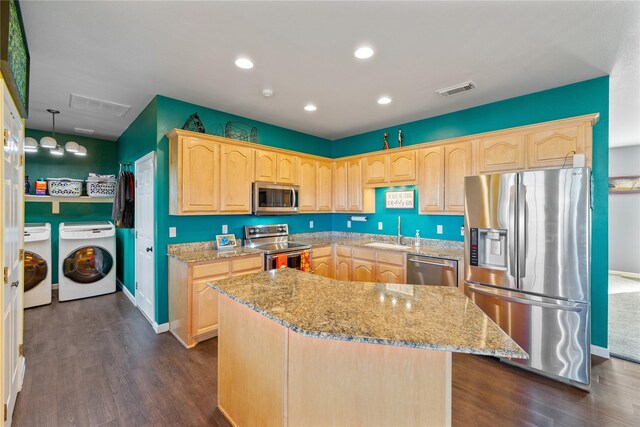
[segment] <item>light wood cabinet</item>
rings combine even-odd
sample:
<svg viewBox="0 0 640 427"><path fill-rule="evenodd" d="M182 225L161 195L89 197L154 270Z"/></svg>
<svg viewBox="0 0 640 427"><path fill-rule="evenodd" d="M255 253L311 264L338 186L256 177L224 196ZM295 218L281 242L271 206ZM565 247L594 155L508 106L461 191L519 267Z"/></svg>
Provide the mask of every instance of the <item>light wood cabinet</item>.
<svg viewBox="0 0 640 427"><path fill-rule="evenodd" d="M358 159L352 159L348 161L347 178L348 176L347 185L347 191L348 211L362 211L363 206L362 167L361 161Z"/></svg>
<svg viewBox="0 0 640 427"><path fill-rule="evenodd" d="M226 213L251 213L251 208L252 159L252 150L246 147L223 144L220 151L220 211Z"/></svg>
<svg viewBox="0 0 640 427"><path fill-rule="evenodd" d="M316 175L317 177L317 196L316 203L317 201L316 211L321 212L331 212L333 209L334 186L333 185L333 164L329 161L317 161Z"/></svg>
<svg viewBox="0 0 640 427"><path fill-rule="evenodd" d="M276 159L277 159L276 178L276 182L284 184L293 184L297 182L297 156L285 154L278 153Z"/></svg>
<svg viewBox="0 0 640 427"><path fill-rule="evenodd" d="M256 149L254 152L254 181L267 182L276 182L277 158L277 154L274 152Z"/></svg>
<svg viewBox="0 0 640 427"><path fill-rule="evenodd" d="M347 194L348 186L348 161L337 161L334 163L333 182L334 186L333 195L333 205L334 211L338 212L347 211L348 209L348 198Z"/></svg>
<svg viewBox="0 0 640 427"><path fill-rule="evenodd" d="M573 160L573 153L586 154L586 165L590 165L591 140L587 134L587 130L591 130L585 123L576 125L547 128L527 134L527 168L532 169L538 168L561 167L565 164L571 165Z"/></svg>
<svg viewBox="0 0 640 427"><path fill-rule="evenodd" d="M445 145L445 161L444 165L445 177L445 210L449 212L464 212L464 177L473 175L473 169L472 143L468 140L467 142Z"/></svg>
<svg viewBox="0 0 640 427"><path fill-rule="evenodd" d="M230 277L259 272L263 270L263 259L261 254L229 258L228 259L197 263L186 263L174 257L169 257L169 329L176 338L187 348L194 347L197 343L217 335L218 325L218 293L207 286L207 282L219 280Z"/></svg>
<svg viewBox="0 0 640 427"><path fill-rule="evenodd" d="M370 249L356 247L352 249L352 276L351 280L362 282L375 282L376 278L376 250Z"/></svg>
<svg viewBox="0 0 640 427"><path fill-rule="evenodd" d="M419 150L419 179L418 183L419 189L419 197L420 211L423 213L440 212L444 211L444 146L436 146L432 148L426 148Z"/></svg>
<svg viewBox="0 0 640 427"><path fill-rule="evenodd" d="M316 165L316 160L311 158L300 157L299 162L299 169L300 173L299 184L300 188L299 195L299 206L300 212L312 212L316 210L317 204L317 188Z"/></svg>
<svg viewBox="0 0 640 427"><path fill-rule="evenodd" d="M335 256L336 260L335 265L335 279L340 280L347 281L351 280L351 247L337 246L335 248Z"/></svg>
<svg viewBox="0 0 640 427"><path fill-rule="evenodd" d="M333 261L332 246L326 246L324 247L316 247L312 248L312 258L311 262L312 266L312 272L317 275L330 278L333 277Z"/></svg>
<svg viewBox="0 0 640 427"><path fill-rule="evenodd" d="M379 155L365 157L363 161L364 169L364 181L365 185L369 185L384 184L389 182L389 157L385 154Z"/></svg>
<svg viewBox="0 0 640 427"><path fill-rule="evenodd" d="M513 134L497 137L480 139L477 143L477 172L480 174L509 171L518 171L524 169L525 165L525 148L524 135L520 134Z"/></svg>
<svg viewBox="0 0 640 427"><path fill-rule="evenodd" d="M403 151L403 152L391 154L389 158L389 182L392 184L413 184L416 180L416 151Z"/></svg>
<svg viewBox="0 0 640 427"><path fill-rule="evenodd" d="M173 138L170 144L170 214L174 215L205 214L217 213L219 206L219 180L218 171L215 165L219 164L219 143L187 137L183 138Z"/></svg>
<svg viewBox="0 0 640 427"><path fill-rule="evenodd" d="M376 281L381 283L385 283L402 284L406 283L405 275L405 271L402 266L392 265L381 263L377 263L377 277Z"/></svg>

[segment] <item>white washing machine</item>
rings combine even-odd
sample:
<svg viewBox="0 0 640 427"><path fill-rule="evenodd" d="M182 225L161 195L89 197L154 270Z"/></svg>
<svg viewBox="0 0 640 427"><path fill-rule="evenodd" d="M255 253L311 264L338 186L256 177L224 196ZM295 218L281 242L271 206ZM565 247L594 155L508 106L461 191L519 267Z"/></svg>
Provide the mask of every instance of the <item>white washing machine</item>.
<svg viewBox="0 0 640 427"><path fill-rule="evenodd" d="M63 223L59 224L59 300L64 301L101 295L116 292L116 259L115 226L110 222L103 222Z"/></svg>
<svg viewBox="0 0 640 427"><path fill-rule="evenodd" d="M51 254L51 225L48 223L29 223L24 226L24 308L28 308L52 303L51 278L52 271Z"/></svg>

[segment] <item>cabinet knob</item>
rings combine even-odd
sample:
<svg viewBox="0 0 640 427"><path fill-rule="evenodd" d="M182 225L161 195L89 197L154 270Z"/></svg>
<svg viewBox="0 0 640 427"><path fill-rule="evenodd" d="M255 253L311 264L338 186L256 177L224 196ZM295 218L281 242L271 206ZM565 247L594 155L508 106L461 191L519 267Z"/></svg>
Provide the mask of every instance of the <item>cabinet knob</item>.
<svg viewBox="0 0 640 427"><path fill-rule="evenodd" d="M146 250L146 252L152 252L153 250L153 248L151 247L147 247Z"/></svg>

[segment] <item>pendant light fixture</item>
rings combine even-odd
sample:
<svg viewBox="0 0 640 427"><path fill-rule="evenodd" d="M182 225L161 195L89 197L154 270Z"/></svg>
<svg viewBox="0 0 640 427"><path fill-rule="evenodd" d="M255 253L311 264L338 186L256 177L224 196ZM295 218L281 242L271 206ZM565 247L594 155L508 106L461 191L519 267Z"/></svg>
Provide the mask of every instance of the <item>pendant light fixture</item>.
<svg viewBox="0 0 640 427"><path fill-rule="evenodd" d="M77 156L85 156L87 155L87 151L85 147L79 144L78 151L73 153Z"/></svg>
<svg viewBox="0 0 640 427"><path fill-rule="evenodd" d="M40 145L44 148L52 149L56 149L58 145L55 136L55 115L60 113L60 111L51 109L47 109L47 113L48 112L52 114L52 137L46 136L40 139Z"/></svg>
<svg viewBox="0 0 640 427"><path fill-rule="evenodd" d="M24 143L24 151L27 152L37 152L38 150L38 143L34 138L30 137L26 137Z"/></svg>
<svg viewBox="0 0 640 427"><path fill-rule="evenodd" d="M74 153L78 152L79 148L79 144L77 142L73 141L70 141L65 144L65 149L67 152Z"/></svg>

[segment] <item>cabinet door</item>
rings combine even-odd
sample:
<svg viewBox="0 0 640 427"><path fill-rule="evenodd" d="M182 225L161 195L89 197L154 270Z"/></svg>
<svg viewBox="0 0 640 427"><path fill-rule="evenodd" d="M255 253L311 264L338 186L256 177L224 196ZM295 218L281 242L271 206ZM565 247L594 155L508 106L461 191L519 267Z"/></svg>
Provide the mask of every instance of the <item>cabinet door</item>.
<svg viewBox="0 0 640 427"><path fill-rule="evenodd" d="M383 263L377 263L377 282L384 283L391 283L400 284L405 283L405 278L404 269L402 266L385 264Z"/></svg>
<svg viewBox="0 0 640 427"><path fill-rule="evenodd" d="M473 174L472 147L471 142L464 142L445 146L445 162L444 166L445 172L445 210L449 212L464 212L464 178Z"/></svg>
<svg viewBox="0 0 640 427"><path fill-rule="evenodd" d="M320 257L312 258L312 272L317 275L330 278L332 277L331 270L332 270L331 265L331 256Z"/></svg>
<svg viewBox="0 0 640 427"><path fill-rule="evenodd" d="M578 154L586 154L587 130L591 128L585 124L562 127L529 133L527 136L527 168L534 168L562 167L565 163L571 165L574 152ZM585 164L589 165L589 161Z"/></svg>
<svg viewBox="0 0 640 427"><path fill-rule="evenodd" d="M323 161L317 161L317 211L322 212L331 212L333 207L333 170L331 162Z"/></svg>
<svg viewBox="0 0 640 427"><path fill-rule="evenodd" d="M407 151L405 152L397 153L390 155L390 172L389 179L390 183L395 183L402 182L408 184L416 181L416 151Z"/></svg>
<svg viewBox="0 0 640 427"><path fill-rule="evenodd" d="M364 158L364 175L365 185L386 184L389 180L389 159L387 155L377 155Z"/></svg>
<svg viewBox="0 0 640 427"><path fill-rule="evenodd" d="M221 145L220 178L220 195L221 197L220 210L224 212L235 213L251 213L251 207L252 156L252 150L249 148L230 145Z"/></svg>
<svg viewBox="0 0 640 427"><path fill-rule="evenodd" d="M317 204L316 160L314 159L301 157L299 165L300 176L299 183L300 187L299 196L299 207L301 212L312 212L316 210Z"/></svg>
<svg viewBox="0 0 640 427"><path fill-rule="evenodd" d="M277 175L276 182L284 184L292 184L296 183L297 178L296 174L297 170L297 157L292 155L282 154L277 154Z"/></svg>
<svg viewBox="0 0 640 427"><path fill-rule="evenodd" d="M444 146L438 146L431 148L427 148L419 150L419 181L418 179L420 211L424 213L439 212L444 211Z"/></svg>
<svg viewBox="0 0 640 427"><path fill-rule="evenodd" d="M354 258L352 261L352 280L360 282L376 282L375 269L375 262L368 260L358 259Z"/></svg>
<svg viewBox="0 0 640 427"><path fill-rule="evenodd" d="M525 166L525 152L524 135L509 135L507 136L482 139L478 141L477 146L478 153L477 170L479 174L497 172L522 170Z"/></svg>
<svg viewBox="0 0 640 427"><path fill-rule="evenodd" d="M254 158L255 170L254 177L255 181L270 182L276 182L277 157L276 153L263 150L254 150Z"/></svg>
<svg viewBox="0 0 640 427"><path fill-rule="evenodd" d="M206 285L207 282L224 278L228 276L215 276L193 281L192 308L192 335L195 339L203 335L217 330L218 324L218 293Z"/></svg>
<svg viewBox="0 0 640 427"><path fill-rule="evenodd" d="M347 210L357 212L363 210L363 205L362 166L360 159L353 159L348 161L347 178Z"/></svg>
<svg viewBox="0 0 640 427"><path fill-rule="evenodd" d="M333 174L334 178L333 182L334 184L333 207L336 212L345 211L348 209L348 199L347 195L348 189L348 161L336 161L334 164L334 172Z"/></svg>
<svg viewBox="0 0 640 427"><path fill-rule="evenodd" d="M344 256L336 256L336 260L335 279L340 280L347 281L351 280L351 258Z"/></svg>
<svg viewBox="0 0 640 427"><path fill-rule="evenodd" d="M218 212L219 186L219 181L217 173L217 166L219 162L219 145L210 141L204 141L194 138L184 138L182 140L178 176L182 183L178 185L179 200L181 196L181 213L197 213L202 214Z"/></svg>

